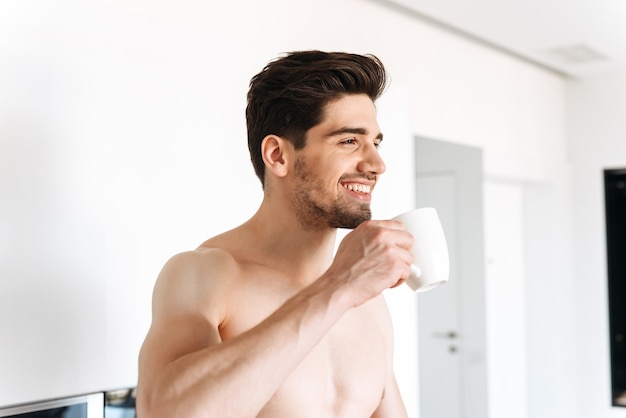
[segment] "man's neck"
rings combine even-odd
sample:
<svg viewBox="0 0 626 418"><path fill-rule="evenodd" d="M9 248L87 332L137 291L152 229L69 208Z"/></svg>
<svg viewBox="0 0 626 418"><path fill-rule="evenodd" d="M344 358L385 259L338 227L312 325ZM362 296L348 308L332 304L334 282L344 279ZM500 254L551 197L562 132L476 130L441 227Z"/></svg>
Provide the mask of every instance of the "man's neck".
<svg viewBox="0 0 626 418"><path fill-rule="evenodd" d="M243 227L250 230L254 235L254 239L258 246L259 253L269 262L275 265L289 270L306 279L310 277L317 277L327 269L332 261L337 231L333 228L328 228L317 230L306 230L298 222L295 215L291 212L277 210L269 205L262 205L257 212Z"/></svg>

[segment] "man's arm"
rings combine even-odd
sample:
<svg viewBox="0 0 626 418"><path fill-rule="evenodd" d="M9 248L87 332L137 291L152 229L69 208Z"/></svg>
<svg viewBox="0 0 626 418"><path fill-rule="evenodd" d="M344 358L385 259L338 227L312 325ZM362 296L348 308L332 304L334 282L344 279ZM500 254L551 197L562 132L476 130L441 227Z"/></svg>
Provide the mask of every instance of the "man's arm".
<svg viewBox="0 0 626 418"><path fill-rule="evenodd" d="M334 299L339 295L332 289L308 288L288 301L259 325L239 336L225 342L221 341L214 313L198 306L212 289L195 285L201 282L200 277L184 276L188 267L175 266L182 263L188 266L196 255L185 254L175 258L164 270L155 289L153 323L141 351L138 402L139 416L149 418L165 417L169 418L218 417L232 416L243 417L255 417L289 374L347 309L346 305ZM190 285L193 291L183 288ZM176 274L184 270L182 277Z"/></svg>
<svg viewBox="0 0 626 418"><path fill-rule="evenodd" d="M153 305L153 322L140 355L138 393L138 416L142 418L166 418L222 417L226 416L253 417L262 409L289 374L304 358L347 310L371 299L409 274L411 237L394 224L379 221L368 223L345 238L330 269L315 282L287 301L259 325L228 341L222 341L219 334L221 307L219 300L211 300L211 295L220 295L219 285L228 281L217 279L223 275L237 274L235 265L220 249L209 255L192 252L174 257L165 267L156 284Z"/></svg>

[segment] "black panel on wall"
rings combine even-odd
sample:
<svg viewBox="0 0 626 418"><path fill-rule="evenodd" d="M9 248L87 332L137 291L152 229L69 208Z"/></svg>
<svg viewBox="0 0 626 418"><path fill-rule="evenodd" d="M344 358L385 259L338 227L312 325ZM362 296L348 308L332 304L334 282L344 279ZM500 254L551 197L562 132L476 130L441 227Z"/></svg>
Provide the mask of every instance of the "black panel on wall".
<svg viewBox="0 0 626 418"><path fill-rule="evenodd" d="M626 168L622 169L609 169L604 171L606 223L609 306L610 344L611 364L612 401L614 406L626 407Z"/></svg>

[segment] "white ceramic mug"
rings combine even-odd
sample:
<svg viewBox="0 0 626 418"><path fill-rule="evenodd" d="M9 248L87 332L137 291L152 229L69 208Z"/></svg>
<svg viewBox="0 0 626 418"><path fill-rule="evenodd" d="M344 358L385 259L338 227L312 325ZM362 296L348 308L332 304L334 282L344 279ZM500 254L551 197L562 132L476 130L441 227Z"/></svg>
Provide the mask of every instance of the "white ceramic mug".
<svg viewBox="0 0 626 418"><path fill-rule="evenodd" d="M444 284L448 281L449 273L449 258L447 245L443 229L436 210L430 207L411 210L395 217L392 219L402 222L414 238L413 252L414 258L414 263L411 267L411 274L406 282L410 288L417 292L422 292Z"/></svg>

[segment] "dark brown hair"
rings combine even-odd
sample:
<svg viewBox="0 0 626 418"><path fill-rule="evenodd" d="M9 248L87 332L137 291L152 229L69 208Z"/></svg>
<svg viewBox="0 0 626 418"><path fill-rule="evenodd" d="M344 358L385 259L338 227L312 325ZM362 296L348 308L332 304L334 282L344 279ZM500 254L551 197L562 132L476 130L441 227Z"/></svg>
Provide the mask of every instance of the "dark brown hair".
<svg viewBox="0 0 626 418"><path fill-rule="evenodd" d="M361 55L339 52L299 51L290 53L269 63L262 71L251 79L247 100L246 116L248 133L248 144L251 160L257 175L264 186L265 167L261 154L261 143L267 135L272 134L285 138L293 144L296 149L302 149L306 143L306 131L322 122L324 106L331 101L347 94L366 94L374 101L381 95L387 84L387 76L382 62L374 55Z"/></svg>

